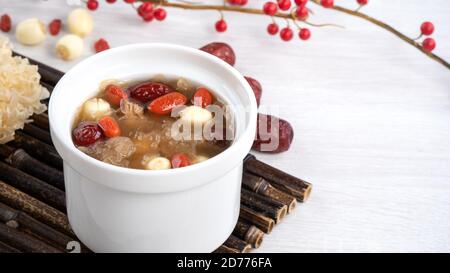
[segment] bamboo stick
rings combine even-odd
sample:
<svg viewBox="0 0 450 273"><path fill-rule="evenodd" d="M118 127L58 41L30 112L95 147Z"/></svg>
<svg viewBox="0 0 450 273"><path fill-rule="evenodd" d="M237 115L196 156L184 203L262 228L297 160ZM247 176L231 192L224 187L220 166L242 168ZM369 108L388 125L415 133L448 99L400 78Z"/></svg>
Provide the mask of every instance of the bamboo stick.
<svg viewBox="0 0 450 273"><path fill-rule="evenodd" d="M51 93L53 91L54 87L55 86L48 83L43 80L39 83L44 87Z"/></svg>
<svg viewBox="0 0 450 273"><path fill-rule="evenodd" d="M14 168L6 163L0 162L0 179L4 181L8 182L8 184L18 189L26 192L43 202L45 202L61 211L65 211L66 206L65 199L65 193L62 191L32 176L27 174L16 168Z"/></svg>
<svg viewBox="0 0 450 273"><path fill-rule="evenodd" d="M243 188L241 191L241 203L258 212L262 214L275 220L275 223L279 223L283 219L287 212L287 206L280 202L276 200L268 198L250 191Z"/></svg>
<svg viewBox="0 0 450 273"><path fill-rule="evenodd" d="M21 250L26 252L47 253L60 253L63 252L29 235L19 231L4 224L0 222L0 241L4 242L9 245L13 247Z"/></svg>
<svg viewBox="0 0 450 273"><path fill-rule="evenodd" d="M25 124L23 130L26 134L31 136L49 145L53 145L53 143L49 132L38 127L34 125L29 123L30 124Z"/></svg>
<svg viewBox="0 0 450 273"><path fill-rule="evenodd" d="M21 252L17 249L8 245L7 244L0 241L0 253L19 253Z"/></svg>
<svg viewBox="0 0 450 273"><path fill-rule="evenodd" d="M244 165L246 170L267 180L271 185L280 190L294 196L301 202L303 202L307 200L311 192L312 184L295 177L286 173L267 164L260 161L253 157L247 160Z"/></svg>
<svg viewBox="0 0 450 273"><path fill-rule="evenodd" d="M243 187L254 192L275 200L279 201L287 206L287 213L291 212L296 206L297 202L296 203L296 198L277 189L270 185L266 180L261 177L253 175L247 172L244 172L243 177Z"/></svg>
<svg viewBox="0 0 450 273"><path fill-rule="evenodd" d="M73 237L74 235L71 229L66 215L63 213L32 197L27 194L22 192L7 184L0 180L0 201L14 208L25 212L37 220L49 225L61 232Z"/></svg>
<svg viewBox="0 0 450 273"><path fill-rule="evenodd" d="M63 191L65 190L64 181L64 176L63 172L47 165L36 159L32 157L22 149L18 149L9 156L8 161L11 165L50 184Z"/></svg>
<svg viewBox="0 0 450 273"><path fill-rule="evenodd" d="M245 220L254 225L260 229L265 233L267 233L267 234L271 232L273 228L275 223L274 220L261 214L242 204L241 203L240 213L240 217Z"/></svg>
<svg viewBox="0 0 450 273"><path fill-rule="evenodd" d="M222 246L218 246L220 247L216 249L213 253L241 253L237 250L224 245L220 245Z"/></svg>
<svg viewBox="0 0 450 273"><path fill-rule="evenodd" d="M238 251L240 253L248 253L251 249L251 245L248 243L240 239L233 235L229 235L231 236L224 242L224 245L232 249L234 249Z"/></svg>
<svg viewBox="0 0 450 273"><path fill-rule="evenodd" d="M243 219L239 219L234 229L232 234L250 244L254 248L258 248L262 244L264 233L260 229L255 226L250 224L244 220Z"/></svg>
<svg viewBox="0 0 450 273"><path fill-rule="evenodd" d="M74 241L74 239L44 224L36 220L27 214L23 212L15 210L1 203L0 204L0 220L8 224L9 223L16 222L19 229L27 233L38 237L50 243L54 246L60 248L65 249L67 245L70 241Z"/></svg>
<svg viewBox="0 0 450 273"><path fill-rule="evenodd" d="M50 125L49 127L49 122L48 115L44 113L40 114L33 114L35 115L31 116L31 120L33 120L33 124L44 130L49 131Z"/></svg>
<svg viewBox="0 0 450 273"><path fill-rule="evenodd" d="M0 145L0 158L7 158L13 153L15 149L14 148L4 144L2 145Z"/></svg>
<svg viewBox="0 0 450 273"><path fill-rule="evenodd" d="M23 149L35 157L38 158L52 166L59 169L62 169L63 165L61 157L59 155L53 147L24 133L18 130L15 135L15 141L11 143L12 145Z"/></svg>

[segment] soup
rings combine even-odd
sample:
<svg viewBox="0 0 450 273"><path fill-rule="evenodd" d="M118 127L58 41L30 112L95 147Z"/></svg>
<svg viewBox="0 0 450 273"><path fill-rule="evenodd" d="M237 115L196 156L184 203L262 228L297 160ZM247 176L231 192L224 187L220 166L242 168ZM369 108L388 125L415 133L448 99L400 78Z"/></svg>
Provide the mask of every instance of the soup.
<svg viewBox="0 0 450 273"><path fill-rule="evenodd" d="M217 96L212 90L192 81L181 78L168 78L158 75L149 80L137 82L122 82L111 80L102 83L96 96L88 100L81 106L76 118L72 134L73 141L77 148L89 156L107 163L119 166L138 169L159 170L184 167L202 162L222 152L232 144L234 133L233 118L224 100Z"/></svg>

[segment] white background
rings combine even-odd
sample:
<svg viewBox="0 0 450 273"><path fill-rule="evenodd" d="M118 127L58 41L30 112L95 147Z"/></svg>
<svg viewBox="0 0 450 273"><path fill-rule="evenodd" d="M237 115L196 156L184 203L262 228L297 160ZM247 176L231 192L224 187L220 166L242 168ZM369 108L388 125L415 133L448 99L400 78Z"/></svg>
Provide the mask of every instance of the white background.
<svg viewBox="0 0 450 273"><path fill-rule="evenodd" d="M197 47L216 40L226 41L234 47L237 55L236 68L244 74L258 78L263 86L263 104L280 106L279 115L291 122L295 130L295 139L290 151L276 155L257 155L260 159L313 183L314 187L310 201L301 205L267 236L259 252L339 252L450 251L450 71L391 34L360 19L309 4L316 14L309 19L315 22L329 22L344 25L346 29L326 28L312 28L312 39L306 43L296 39L288 44L266 34L265 27L271 21L265 16L225 13L230 29L224 34L214 33L213 26L219 15L213 11L189 11L170 9L166 22L142 23L131 8L124 5L118 0L118 4L111 6L101 1L101 8L95 12L95 32L86 39L85 58L91 54L92 41L104 36L113 46L139 42L168 42ZM421 21L432 20L436 26L435 38L438 45L435 53L450 61L450 0L423 1L419 0L372 0L363 11L392 25L409 36L417 36ZM0 13L9 12L15 22L30 17L38 17L46 22L54 18L65 18L72 7L62 0L43 1L39 0L17 1L0 0ZM64 62L54 57L53 47L57 38L51 37L42 45L35 47L23 47L16 43L13 35L9 35L17 51L65 71L77 62ZM355 0L336 0L340 5L356 8ZM249 0L259 7L265 1Z"/></svg>

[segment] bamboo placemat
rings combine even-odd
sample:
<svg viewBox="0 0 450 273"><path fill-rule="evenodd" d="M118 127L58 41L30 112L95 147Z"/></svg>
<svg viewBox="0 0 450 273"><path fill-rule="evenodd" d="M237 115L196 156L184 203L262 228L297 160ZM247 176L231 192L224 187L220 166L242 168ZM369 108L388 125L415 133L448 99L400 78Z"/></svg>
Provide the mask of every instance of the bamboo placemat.
<svg viewBox="0 0 450 273"><path fill-rule="evenodd" d="M48 117L46 113L32 116L33 122L26 125L23 130L17 131L14 141L0 146L0 252L75 252L91 252L80 243L71 229L66 214L64 186L64 177L62 167L62 160L53 146L49 131L49 124ZM215 252L222 253L239 253L248 252L261 245L264 235L270 233L276 224L280 223L286 214L294 210L298 202L305 202L311 191L311 184L284 172L260 161L250 154L244 160L244 170L241 197L241 206L239 220L232 234ZM41 76L41 83L51 91L63 73L55 69L30 59L31 63L38 65Z"/></svg>

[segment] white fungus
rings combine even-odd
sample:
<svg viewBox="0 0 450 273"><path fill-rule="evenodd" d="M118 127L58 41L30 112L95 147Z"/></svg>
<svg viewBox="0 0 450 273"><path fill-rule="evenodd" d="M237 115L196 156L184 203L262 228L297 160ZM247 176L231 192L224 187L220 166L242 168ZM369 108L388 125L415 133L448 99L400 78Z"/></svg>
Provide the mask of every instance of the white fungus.
<svg viewBox="0 0 450 273"><path fill-rule="evenodd" d="M46 106L39 101L49 97L49 92L39 84L40 78L37 66L29 64L27 59L19 57L13 57L9 42L6 38L0 36L0 144L3 144L14 139L14 134L15 130L23 128L24 124L31 121L29 118L33 113L39 114L46 110Z"/></svg>

